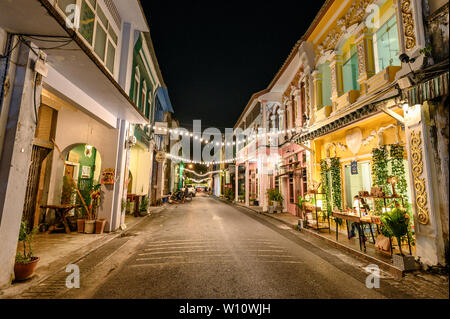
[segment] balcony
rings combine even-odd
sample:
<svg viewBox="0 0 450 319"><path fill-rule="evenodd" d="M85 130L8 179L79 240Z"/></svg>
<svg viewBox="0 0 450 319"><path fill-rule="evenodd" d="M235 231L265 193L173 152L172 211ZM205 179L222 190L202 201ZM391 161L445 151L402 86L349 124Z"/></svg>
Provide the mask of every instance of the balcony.
<svg viewBox="0 0 450 319"><path fill-rule="evenodd" d="M324 106L318 110L316 110L315 115L316 122L322 121L328 118L330 114L332 111L332 106L328 105L326 106Z"/></svg>
<svg viewBox="0 0 450 319"><path fill-rule="evenodd" d="M333 101L334 111L335 112L344 108L352 104L358 99L360 95L360 91L356 90L350 90Z"/></svg>
<svg viewBox="0 0 450 319"><path fill-rule="evenodd" d="M389 66L375 75L370 78L366 81L367 93L368 94L370 94L387 85L391 83L395 80L395 76L397 72L402 68L398 66Z"/></svg>

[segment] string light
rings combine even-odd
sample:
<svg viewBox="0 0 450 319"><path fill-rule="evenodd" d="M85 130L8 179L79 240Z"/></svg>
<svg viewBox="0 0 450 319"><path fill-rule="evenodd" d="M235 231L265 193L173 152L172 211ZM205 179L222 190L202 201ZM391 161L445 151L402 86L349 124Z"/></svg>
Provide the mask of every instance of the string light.
<svg viewBox="0 0 450 319"><path fill-rule="evenodd" d="M184 158L170 154L171 153L166 153L166 157L176 161L180 161L186 163L196 164L205 165L214 165L231 163L235 162L238 158L234 158L225 160L217 161L211 161L207 162L201 161L195 161L190 159Z"/></svg>
<svg viewBox="0 0 450 319"><path fill-rule="evenodd" d="M202 177L218 173L220 173L223 171L221 170L220 170L208 172L204 174L199 174L192 170L188 169L185 169L183 170L191 173L194 174L199 177Z"/></svg>

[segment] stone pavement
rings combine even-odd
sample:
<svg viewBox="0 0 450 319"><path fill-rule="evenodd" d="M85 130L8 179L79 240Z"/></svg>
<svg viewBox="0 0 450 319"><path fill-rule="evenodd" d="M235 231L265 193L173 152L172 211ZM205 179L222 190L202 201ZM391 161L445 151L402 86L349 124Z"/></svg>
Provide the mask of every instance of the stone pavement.
<svg viewBox="0 0 450 319"><path fill-rule="evenodd" d="M346 252L359 259L377 264L383 270L389 273L396 278L402 278L405 274L402 270L393 266L390 256L377 252L372 246L374 246L366 242L367 250L365 254L359 250L359 244L356 239L348 240L346 232L339 231L338 241L336 241L336 233L332 228L330 233L327 231L323 231L319 233L315 230L302 228L301 232L315 238L322 240L333 246ZM298 225L299 217L293 215L289 213L280 213L272 214L263 212L261 207L247 206L241 203L232 203L224 199L219 199L233 205L244 207L256 213L270 217L279 221L294 229L298 230ZM441 283L445 281L448 285L448 274L442 274L440 270L438 274L433 270L427 272L425 271L421 271L418 266L418 270L411 272L411 277L424 278L428 281Z"/></svg>
<svg viewBox="0 0 450 319"><path fill-rule="evenodd" d="M122 232L133 228L143 222L147 217L135 217L132 215L126 215L125 220L126 229L110 233L96 234L86 234L74 232L70 234L62 233L54 233L50 234L44 233L39 233L35 236L32 246L34 255L41 258L36 269L35 274L32 279L22 282L14 282L10 287L0 291L0 299L8 298L19 294L42 281L68 265L74 263L93 251L106 244L112 240L120 236ZM159 212L167 206L150 207L150 214Z"/></svg>

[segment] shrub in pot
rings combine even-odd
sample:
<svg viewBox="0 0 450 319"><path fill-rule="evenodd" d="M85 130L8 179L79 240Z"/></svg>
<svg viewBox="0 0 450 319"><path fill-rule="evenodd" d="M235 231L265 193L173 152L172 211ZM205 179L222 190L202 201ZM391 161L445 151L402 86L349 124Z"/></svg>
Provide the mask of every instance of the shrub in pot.
<svg viewBox="0 0 450 319"><path fill-rule="evenodd" d="M402 240L404 236L408 235L409 229L409 216L405 210L399 207L395 207L392 211L385 214L381 217L382 223L389 235L396 238L398 243L400 254L393 254L393 263L398 267L403 270L411 270L415 269L415 264L414 257L410 255L405 255L402 250Z"/></svg>
<svg viewBox="0 0 450 319"><path fill-rule="evenodd" d="M275 207L280 207L283 200L283 197L278 189L274 188L276 189L269 189L267 192L269 198L269 202L272 202L272 206Z"/></svg>
<svg viewBox="0 0 450 319"><path fill-rule="evenodd" d="M145 196L141 199L139 207L139 212L140 216L144 216L148 215L148 211L149 201L148 196Z"/></svg>
<svg viewBox="0 0 450 319"><path fill-rule="evenodd" d="M26 280L32 277L40 259L41 258L33 256L32 246L31 244L34 236L37 231L36 226L31 232L28 228L28 225L26 221L22 221L20 228L19 235L19 243L22 243L23 247L23 254L19 252L16 255L14 270L15 276L15 280L20 281Z"/></svg>

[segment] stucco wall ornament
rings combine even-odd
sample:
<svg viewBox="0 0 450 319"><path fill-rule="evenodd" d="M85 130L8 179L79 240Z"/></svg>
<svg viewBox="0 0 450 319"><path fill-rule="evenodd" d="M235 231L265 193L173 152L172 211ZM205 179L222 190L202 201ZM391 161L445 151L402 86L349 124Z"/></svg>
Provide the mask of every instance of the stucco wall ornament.
<svg viewBox="0 0 450 319"><path fill-rule="evenodd" d="M401 10L403 21L404 32L405 38L405 44L406 50L410 50L414 48L416 45L416 39L414 31L414 21L412 13L412 10L410 6L412 1L408 0L402 0L401 3Z"/></svg>
<svg viewBox="0 0 450 319"><path fill-rule="evenodd" d="M372 140L374 140L377 135L376 131L374 130L372 131L371 131L370 135L364 139L363 138L362 145L365 146L366 146L370 144Z"/></svg>
<svg viewBox="0 0 450 319"><path fill-rule="evenodd" d="M410 142L411 146L412 168L414 179L414 187L416 195L417 218L419 223L425 225L429 223L429 214L427 206L427 195L425 183L425 179L422 176L424 170L423 165L423 155L421 147L422 143L421 134L420 132L411 131L411 138Z"/></svg>
<svg viewBox="0 0 450 319"><path fill-rule="evenodd" d="M342 35L346 33L349 28L354 25L362 22L367 14L366 10L369 5L376 1L374 0L354 0L351 6L345 15L338 19L335 24L333 28L329 30L327 36L316 48L317 58L325 52L331 50L335 49Z"/></svg>
<svg viewBox="0 0 450 319"><path fill-rule="evenodd" d="M394 132L396 140L395 139L395 144L398 144L400 140L398 132L397 125L393 124L390 124L390 125L383 127L380 128L377 133L378 137L378 146L380 147L384 145L384 141L383 132L391 128L394 128Z"/></svg>
<svg viewBox="0 0 450 319"><path fill-rule="evenodd" d="M362 130L358 127L355 128L348 131L347 130L346 139L346 143L348 147L349 150L355 155L358 153L362 145Z"/></svg>

